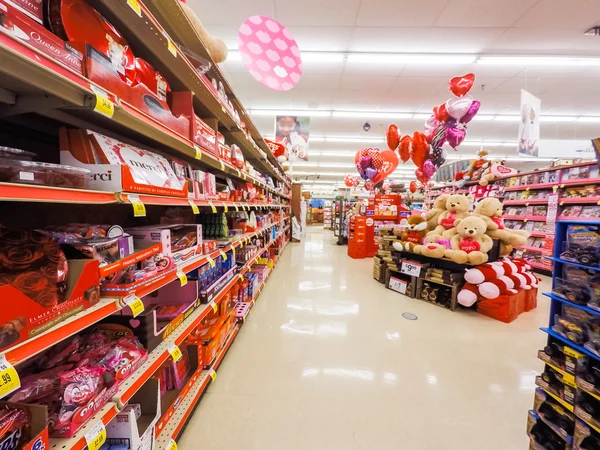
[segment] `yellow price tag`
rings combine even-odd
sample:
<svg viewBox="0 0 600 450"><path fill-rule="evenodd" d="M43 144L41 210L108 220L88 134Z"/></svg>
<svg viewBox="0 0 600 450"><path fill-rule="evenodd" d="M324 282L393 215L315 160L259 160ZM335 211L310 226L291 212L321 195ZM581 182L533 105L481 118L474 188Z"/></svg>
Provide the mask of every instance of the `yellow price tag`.
<svg viewBox="0 0 600 450"><path fill-rule="evenodd" d="M213 382L214 380L215 382L217 375L216 371L211 369L210 374L210 376Z"/></svg>
<svg viewBox="0 0 600 450"><path fill-rule="evenodd" d="M87 445L88 450L99 450L106 441L106 431L105 426L102 421L99 421L89 432L85 434L85 438Z"/></svg>
<svg viewBox="0 0 600 450"><path fill-rule="evenodd" d="M127 0L127 4L134 10L139 17L142 17L142 14L140 5L138 1L139 0Z"/></svg>
<svg viewBox="0 0 600 450"><path fill-rule="evenodd" d="M7 361L5 356L1 354L0 359L0 399L20 388L21 385L19 376L15 368Z"/></svg>
<svg viewBox="0 0 600 450"><path fill-rule="evenodd" d="M192 199L189 199L188 201L192 209L194 215L195 214L199 214L199 207L194 203Z"/></svg>
<svg viewBox="0 0 600 450"><path fill-rule="evenodd" d="M209 264L211 267L215 267L216 263L215 262L210 255L207 255L207 260Z"/></svg>
<svg viewBox="0 0 600 450"><path fill-rule="evenodd" d="M210 207L211 207L212 213L216 213L217 211L217 209L216 208L212 202L213 201L210 201L208 202Z"/></svg>
<svg viewBox="0 0 600 450"><path fill-rule="evenodd" d="M227 254L223 251L221 251L220 254L224 261L227 261Z"/></svg>
<svg viewBox="0 0 600 450"><path fill-rule="evenodd" d="M244 278L242 274L239 274L238 276L240 281L243 281Z"/></svg>
<svg viewBox="0 0 600 450"><path fill-rule="evenodd" d="M177 49L175 45L171 40L171 39L167 37L167 44L169 52L173 54L173 56L177 57Z"/></svg>
<svg viewBox="0 0 600 450"><path fill-rule="evenodd" d="M179 279L182 287L186 285L188 281L187 275L181 271L179 271L178 273L177 271L177 276Z"/></svg>
<svg viewBox="0 0 600 450"><path fill-rule="evenodd" d="M134 295L130 295L125 298L125 302L130 308L133 314L133 317L136 317L143 312L144 312L145 306L142 300L138 297Z"/></svg>
<svg viewBox="0 0 600 450"><path fill-rule="evenodd" d="M560 186L561 189L565 187L564 183L563 185L562 183Z"/></svg>
<svg viewBox="0 0 600 450"><path fill-rule="evenodd" d="M234 206L236 211L239 211L239 209L238 205L234 203L234 205L232 206Z"/></svg>
<svg viewBox="0 0 600 450"><path fill-rule="evenodd" d="M225 214L226 213L228 212L228 206L225 204L223 204Z"/></svg>
<svg viewBox="0 0 600 450"><path fill-rule="evenodd" d="M527 222L528 220L529 219L524 219L524 222Z"/></svg>
<svg viewBox="0 0 600 450"><path fill-rule="evenodd" d="M218 309L218 305L213 301L208 304L211 306L214 313L217 313Z"/></svg>
<svg viewBox="0 0 600 450"><path fill-rule="evenodd" d="M560 202L560 206L563 206L564 204L564 202Z"/></svg>
<svg viewBox="0 0 600 450"><path fill-rule="evenodd" d="M169 443L165 449L166 450L176 450L178 449L177 444L174 440L171 439Z"/></svg>
<svg viewBox="0 0 600 450"><path fill-rule="evenodd" d="M224 171L225 166L224 165L223 161L221 160L219 160L220 164L220 167L221 171Z"/></svg>
<svg viewBox="0 0 600 450"><path fill-rule="evenodd" d="M133 207L134 215L134 217L145 217L146 215L146 210L145 206L142 201L141 201L137 195L128 195L129 200Z"/></svg>
<svg viewBox="0 0 600 450"><path fill-rule="evenodd" d="M195 150L195 159L201 159L202 157L202 153L201 149L197 146L196 145L194 146Z"/></svg>
<svg viewBox="0 0 600 450"><path fill-rule="evenodd" d="M245 181L247 178L246 173L242 173L242 176Z"/></svg>
<svg viewBox="0 0 600 450"><path fill-rule="evenodd" d="M99 113L109 118L113 118L115 109L113 102L99 93L96 93L96 105L95 103L94 111Z"/></svg>
<svg viewBox="0 0 600 450"><path fill-rule="evenodd" d="M236 170L238 178L239 177L241 177L241 173L239 169L236 168L235 170Z"/></svg>
<svg viewBox="0 0 600 450"><path fill-rule="evenodd" d="M235 252L236 254L235 247L233 246L231 247L232 253L232 257L235 262Z"/></svg>
<svg viewBox="0 0 600 450"><path fill-rule="evenodd" d="M178 362L182 357L182 353L180 349L177 345L173 344L169 347L169 352L174 362Z"/></svg>

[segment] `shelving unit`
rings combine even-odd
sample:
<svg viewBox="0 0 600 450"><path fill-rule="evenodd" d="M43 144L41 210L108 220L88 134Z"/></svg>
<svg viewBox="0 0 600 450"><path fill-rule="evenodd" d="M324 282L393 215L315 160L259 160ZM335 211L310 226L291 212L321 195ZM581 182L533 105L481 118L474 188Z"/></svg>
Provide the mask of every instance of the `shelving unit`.
<svg viewBox="0 0 600 450"><path fill-rule="evenodd" d="M95 220L96 213L130 223L155 224L166 210L176 208L186 212L223 213L273 211L276 222L237 237L209 254L202 254L178 264L150 283L124 294L103 295L95 305L76 314L35 336L5 350L1 356L16 367L55 345L116 313L132 311L125 298L133 294L142 299L182 277L206 266L222 255L240 249L252 239L270 234L263 242L268 242L244 264L238 263L235 276L225 283L208 304L201 304L182 320L174 319L169 325L172 329L138 369L119 385L116 394L84 424L72 438L50 439L49 448L65 450L81 450L87 447L85 435L100 422L106 426L171 357L172 347L181 345L196 328L220 303L238 283L267 252L280 255L290 240L291 181L273 154L182 10L179 0L149 0L145 3L131 0L89 0L90 4L125 36L137 57L143 58L167 79L173 91L190 91L194 114L224 136L227 143L239 145L244 157L255 168L244 171L148 115L108 90L30 45L0 30L0 117L44 143L58 142L58 127L68 126L96 131L119 141L187 162L192 168L212 173L219 179L252 184L265 200L233 202L227 196L203 200L117 191L113 192L0 182L0 207L25 211L29 203L34 204L36 215L58 216L73 205L72 216L81 215L81 222ZM171 440L178 438L209 384L215 379L216 372L246 318L233 329L209 370L200 368L190 376L188 384L157 424L155 448L163 450ZM178 44L191 48L213 64L204 76L197 72ZM273 269L269 270L250 302L253 307ZM134 218L135 203L145 206L144 219ZM213 86L213 78L223 84L227 97L223 98ZM112 114L101 114L97 110L103 102L111 106Z"/></svg>
<svg viewBox="0 0 600 450"><path fill-rule="evenodd" d="M584 448L578 446L588 432L599 438L600 422L589 414L586 402L600 404L600 391L597 391L588 374L594 371L593 367L600 367L600 354L584 343L588 336L593 339L591 334L577 332L578 327L586 330L585 320L597 320L600 316L600 309L589 307L590 303L569 301L558 288L564 287L563 280L567 276L562 272L566 269L579 268L590 274L600 274L600 266L587 266L560 258L569 225L582 223L570 221L557 221L556 226L556 237L552 260L554 264L552 291L543 294L551 301L549 325L540 329L548 335L548 342L546 348L538 352L538 358L544 362L544 373L536 378L537 391L535 395L534 410L529 412L528 433L533 442L532 426L548 428L567 444L565 448ZM569 331L565 326L566 322L559 325L559 321L569 320L574 313L580 322ZM571 280L576 292L591 287L589 282ZM549 413L552 405L559 405L558 414ZM599 226L600 221L587 221L585 224ZM585 337L582 341L578 341L578 334ZM568 423L575 424L569 429L565 429ZM531 448L543 448L535 445Z"/></svg>

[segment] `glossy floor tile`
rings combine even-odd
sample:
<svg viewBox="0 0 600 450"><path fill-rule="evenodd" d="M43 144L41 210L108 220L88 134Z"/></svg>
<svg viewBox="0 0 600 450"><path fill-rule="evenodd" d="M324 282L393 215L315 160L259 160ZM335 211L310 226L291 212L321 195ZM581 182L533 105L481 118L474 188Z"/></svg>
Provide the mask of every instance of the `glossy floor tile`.
<svg viewBox="0 0 600 450"><path fill-rule="evenodd" d="M476 450L514 450L527 448L528 440L525 434L527 411L532 407L535 375L544 367L536 358L536 351L544 346L545 337L538 329L548 321L548 303L540 295L537 310L521 315L514 323L505 324L469 311L450 312L386 289L372 278L372 259L354 260L347 256L347 247L334 245L332 232L310 227L306 241L288 246L250 316L237 338L179 442L180 449L233 450ZM401 318L404 311L418 315L416 322ZM540 292L549 286L546 278Z"/></svg>

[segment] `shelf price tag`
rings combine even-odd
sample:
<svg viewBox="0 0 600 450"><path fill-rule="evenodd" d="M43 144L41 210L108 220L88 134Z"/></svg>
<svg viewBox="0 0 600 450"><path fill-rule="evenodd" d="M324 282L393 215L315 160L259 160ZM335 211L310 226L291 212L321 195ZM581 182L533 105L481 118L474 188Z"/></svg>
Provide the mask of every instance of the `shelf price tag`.
<svg viewBox="0 0 600 450"><path fill-rule="evenodd" d="M239 208L237 204L235 203L232 205L236 208L234 209L239 212Z"/></svg>
<svg viewBox="0 0 600 450"><path fill-rule="evenodd" d="M403 260L402 263L401 269L401 273L411 276L417 277L419 276L421 271L422 265L416 262L412 261Z"/></svg>
<svg viewBox="0 0 600 450"><path fill-rule="evenodd" d="M209 203L208 201L210 208L211 206L212 213L216 213L217 211L217 210L213 203L209 199Z"/></svg>
<svg viewBox="0 0 600 450"><path fill-rule="evenodd" d="M88 450L99 450L106 441L106 431L105 426L102 421L100 421L92 427L89 432L84 435Z"/></svg>
<svg viewBox="0 0 600 450"><path fill-rule="evenodd" d="M211 377L212 381L215 381L217 376L217 374L215 370L211 369L209 373L210 377Z"/></svg>
<svg viewBox="0 0 600 450"><path fill-rule="evenodd" d="M188 199L189 203L192 209L194 214L199 214L199 207L194 203L192 199Z"/></svg>
<svg viewBox="0 0 600 450"><path fill-rule="evenodd" d="M127 3L134 11L139 17L142 17L142 14L140 5L138 1L139 0L127 0Z"/></svg>
<svg viewBox="0 0 600 450"><path fill-rule="evenodd" d="M228 211L228 207L224 202L223 204L224 212L227 213Z"/></svg>
<svg viewBox="0 0 600 450"><path fill-rule="evenodd" d="M199 146L195 145L194 144L195 152L195 159L199 159L199 161L202 157L202 152Z"/></svg>
<svg viewBox="0 0 600 450"><path fill-rule="evenodd" d="M0 355L0 399L20 388L21 385L19 376L16 370L6 359L5 355Z"/></svg>
<svg viewBox="0 0 600 450"><path fill-rule="evenodd" d="M183 271L179 270L178 272L177 270L177 276L179 279L182 287L186 285L188 281L187 276Z"/></svg>
<svg viewBox="0 0 600 450"><path fill-rule="evenodd" d="M165 450L178 450L177 444L172 438L165 448Z"/></svg>
<svg viewBox="0 0 600 450"><path fill-rule="evenodd" d="M209 264L211 267L215 267L216 264L212 257L209 255L207 255L207 260Z"/></svg>
<svg viewBox="0 0 600 450"><path fill-rule="evenodd" d="M223 251L221 251L220 254L223 260L226 261L227 261L227 254Z"/></svg>
<svg viewBox="0 0 600 450"><path fill-rule="evenodd" d="M210 308L211 307L213 311L213 313L217 313L218 309L218 305L213 301L212 300L209 304Z"/></svg>
<svg viewBox="0 0 600 450"><path fill-rule="evenodd" d="M235 170L236 170L238 178L239 177L241 177L241 173L239 169L236 168Z"/></svg>
<svg viewBox="0 0 600 450"><path fill-rule="evenodd" d="M96 103L94 109L94 111L109 118L113 118L115 110L113 102L109 99L96 91Z"/></svg>
<svg viewBox="0 0 600 450"><path fill-rule="evenodd" d="M144 312L145 306L143 302L140 298L133 294L128 296L124 299L127 306L129 306L133 314L134 319L136 317L143 312Z"/></svg>
<svg viewBox="0 0 600 450"><path fill-rule="evenodd" d="M182 357L182 353L179 347L175 344L171 344L168 350L174 362L178 362Z"/></svg>
<svg viewBox="0 0 600 450"><path fill-rule="evenodd" d="M175 57L177 57L177 49L175 45L171 39L167 37L167 44L169 52Z"/></svg>
<svg viewBox="0 0 600 450"><path fill-rule="evenodd" d="M245 181L247 178L247 177L246 173L242 173L242 177Z"/></svg>
<svg viewBox="0 0 600 450"><path fill-rule="evenodd" d="M232 257L235 263L235 256L236 250L235 252L235 247L232 245L231 249L232 253Z"/></svg>
<svg viewBox="0 0 600 450"><path fill-rule="evenodd" d="M222 160L219 160L220 164L220 170L223 171L224 171L225 167L224 164Z"/></svg>
<svg viewBox="0 0 600 450"><path fill-rule="evenodd" d="M139 198L137 195L130 195L129 193L128 198L129 200L132 205L134 213L134 217L145 217L146 215L146 209L144 204Z"/></svg>

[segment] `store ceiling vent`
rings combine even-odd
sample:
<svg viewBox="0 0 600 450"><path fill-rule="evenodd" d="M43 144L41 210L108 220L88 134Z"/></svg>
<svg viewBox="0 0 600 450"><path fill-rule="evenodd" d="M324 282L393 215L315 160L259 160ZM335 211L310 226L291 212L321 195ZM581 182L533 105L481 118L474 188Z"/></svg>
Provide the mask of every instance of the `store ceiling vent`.
<svg viewBox="0 0 600 450"><path fill-rule="evenodd" d="M600 26L596 26L587 30L584 34L584 35L593 36L600 36Z"/></svg>

